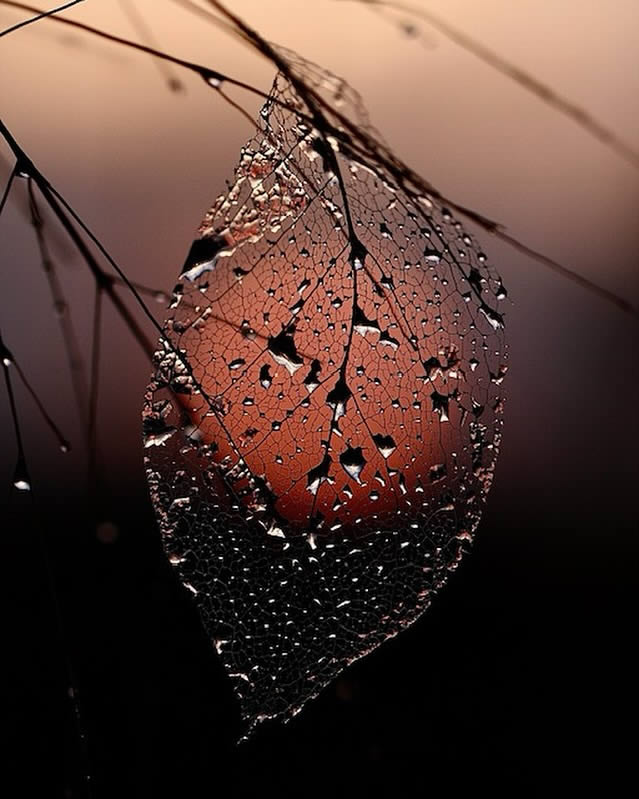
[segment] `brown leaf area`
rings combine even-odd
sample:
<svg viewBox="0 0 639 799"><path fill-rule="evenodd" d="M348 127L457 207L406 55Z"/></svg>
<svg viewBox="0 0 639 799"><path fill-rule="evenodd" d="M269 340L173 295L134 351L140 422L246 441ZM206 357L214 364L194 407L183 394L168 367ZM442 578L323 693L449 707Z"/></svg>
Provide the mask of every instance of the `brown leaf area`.
<svg viewBox="0 0 639 799"><path fill-rule="evenodd" d="M498 450L505 360L500 305L506 291L472 238L437 200L417 194L375 162L375 132L369 127L358 97L340 80L297 59L288 78L280 74L261 114L259 130L242 151L234 182L206 216L178 284L145 407L145 439L150 487L170 557L199 603L205 624L232 676L249 726L264 718L292 715L342 668L415 620L456 565L480 518ZM349 124L358 125L370 145L367 153L349 135ZM322 102L325 97L342 104L338 112Z"/></svg>

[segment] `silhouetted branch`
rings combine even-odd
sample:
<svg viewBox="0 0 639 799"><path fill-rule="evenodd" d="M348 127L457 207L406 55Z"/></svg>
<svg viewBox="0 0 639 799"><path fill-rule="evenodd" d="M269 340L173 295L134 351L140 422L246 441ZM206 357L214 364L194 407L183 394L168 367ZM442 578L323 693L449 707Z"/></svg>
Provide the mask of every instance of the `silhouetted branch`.
<svg viewBox="0 0 639 799"><path fill-rule="evenodd" d="M140 13L134 3L124 0L120 0L120 5L134 28L143 40L153 43L154 39L153 33ZM181 92L185 91L185 87L181 80L175 75L164 60L160 59L154 59L162 76L165 80L169 89L174 92Z"/></svg>
<svg viewBox="0 0 639 799"><path fill-rule="evenodd" d="M0 201L0 217L3 211L17 173L16 168L16 163L12 168Z"/></svg>
<svg viewBox="0 0 639 799"><path fill-rule="evenodd" d="M311 87L306 86L292 71L284 59L280 57L266 41L217 0L206 0L209 4L222 13L239 28L249 41L253 42L256 49L276 64L279 70L288 78L309 107L315 110L313 122L325 133L329 133L342 141L345 139L339 130L330 124L318 107L323 107L336 117L353 139L346 143L359 145L373 162L377 162L387 169L404 189L417 200L420 195L427 194L440 200L511 246L564 277L591 291L601 298L612 303L621 310L639 318L639 310L622 298L532 248L505 232L502 226L473 210L460 205L446 197L396 157L385 144L374 139L369 132L362 130L344 115L330 105Z"/></svg>
<svg viewBox="0 0 639 799"><path fill-rule="evenodd" d="M0 32L0 38L13 32L21 28L25 27L46 17L54 15L83 1L84 0L70 0L70 1L55 8L48 11L40 11L33 17L15 24Z"/></svg>
<svg viewBox="0 0 639 799"><path fill-rule="evenodd" d="M7 394L9 401L10 409L17 449L17 457L13 480L13 486L19 490L31 491L31 479L28 472L25 456L23 441L10 372L10 367L14 363L14 359L11 353L5 344L0 333L0 356L4 373L5 382Z"/></svg>
<svg viewBox="0 0 639 799"><path fill-rule="evenodd" d="M103 287L96 282L93 316L91 367L89 403L89 414L87 432L88 465L89 491L94 493L97 482L97 414L99 394L99 379L101 348L101 332Z"/></svg>
<svg viewBox="0 0 639 799"><path fill-rule="evenodd" d="M26 376L19 364L14 358L11 364L20 378L25 388L32 398L45 423L50 429L56 438L58 443L59 449L64 453L70 452L71 446L69 441L49 414L40 398Z"/></svg>
<svg viewBox="0 0 639 799"><path fill-rule="evenodd" d="M28 180L28 191L31 222L34 228L39 249L42 267L48 282L56 316L58 317L65 347L78 414L85 426L87 422L87 398L86 391L87 383L84 371L82 358L70 313L70 309L63 292L54 262L49 251L44 232L44 220L39 208L33 187L33 180L30 176Z"/></svg>
<svg viewBox="0 0 639 799"><path fill-rule="evenodd" d="M223 20L200 9L210 20L222 25L226 31L231 29L278 68L290 81L311 112L310 117L275 98L271 100L315 125L325 139L329 134L347 146L352 156L374 168L377 163L385 168L409 194L416 198L426 193L448 205L515 248L567 278L584 287L623 310L637 316L637 310L623 299L522 243L502 230L498 224L475 211L451 201L402 162L368 130L363 130L332 106L301 77L296 75L284 57L220 2L209 0L209 4L222 15ZM105 292L133 334L149 355L154 348L113 288L114 279L101 269L67 217L67 212L95 244L118 274L118 278L133 294L146 315L161 333L159 325L146 307L136 288L77 214L35 168L3 125L1 131L9 143L20 163L28 163L28 169L43 195L89 266L99 287ZM197 63L174 57L151 47L116 36L76 21L54 17L55 21L74 27L120 45L132 48L194 72L219 92L225 100L247 117L246 111L220 89L223 84L232 85L266 99L268 95L255 87ZM32 6L10 0L0 0L7 5L37 12ZM349 217L348 206L342 187L347 223ZM1 201L6 201L12 177ZM337 125L330 121L327 114L335 118ZM335 171L339 181L340 174L338 165Z"/></svg>
<svg viewBox="0 0 639 799"><path fill-rule="evenodd" d="M131 333L146 353L151 356L155 349L135 318L114 289L113 283L101 267L73 225L70 216L93 242L124 281L146 314L161 333L160 327L148 309L137 291L108 252L73 209L53 187L36 167L19 145L4 123L0 119L0 132L11 148L19 164L18 168L31 177L38 187L43 197L73 242L89 268L98 286L102 288Z"/></svg>
<svg viewBox="0 0 639 799"><path fill-rule="evenodd" d="M372 9L389 9L398 10L424 20L448 39L472 54L506 77L517 83L520 87L533 94L544 103L570 118L584 130L614 151L634 167L639 169L639 152L587 111L562 95L529 73L510 62L474 38L466 34L429 10L410 6L390 0L346 0L368 6Z"/></svg>
<svg viewBox="0 0 639 799"><path fill-rule="evenodd" d="M312 88L296 77L286 62L268 43L217 0L206 0L212 7L225 16L243 39L280 69L298 90L303 90L303 98L320 109L329 110L344 130L331 124L324 115L313 119L273 97L271 101L290 111L294 111L300 118L315 124L319 122L323 135L330 135L349 146L355 156L359 155L363 162L373 166L377 162L389 171L402 187L414 195L429 194L539 263L593 292L601 298L612 302L618 308L639 318L639 310L613 293L531 248L504 231L503 226L480 213L448 198L394 155L387 146L353 123L335 108L331 106ZM151 47L134 42L73 20L60 17L51 17L54 21L74 27L120 45L135 49L194 72L222 95L223 99L237 109L238 105L219 90L223 84L231 85L267 100L269 95L256 87L200 64L175 57ZM33 11L39 10L16 0L0 0L1 4Z"/></svg>

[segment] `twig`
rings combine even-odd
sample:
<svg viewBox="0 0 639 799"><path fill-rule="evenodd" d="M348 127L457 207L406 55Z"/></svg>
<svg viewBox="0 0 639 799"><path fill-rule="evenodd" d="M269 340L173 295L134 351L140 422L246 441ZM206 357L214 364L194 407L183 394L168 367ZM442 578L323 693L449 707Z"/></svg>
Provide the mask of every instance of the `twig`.
<svg viewBox="0 0 639 799"><path fill-rule="evenodd" d="M153 33L140 13L134 3L127 0L120 0L120 5L134 28L143 40L153 43L154 39ZM164 60L155 58L154 62L157 66L159 71L166 82L169 89L174 92L185 92L185 87L181 80L175 75Z"/></svg>
<svg viewBox="0 0 639 799"><path fill-rule="evenodd" d="M83 1L84 0L70 0L70 1L55 8L48 11L40 11L33 17L15 24L0 32L0 38L13 32L21 28L25 27L46 17L54 15Z"/></svg>
<svg viewBox="0 0 639 799"><path fill-rule="evenodd" d="M2 214L13 184L13 182L17 174L17 162L12 168L11 172L4 189L2 196L0 200L0 216Z"/></svg>
<svg viewBox="0 0 639 799"><path fill-rule="evenodd" d="M17 458L13 482L14 487L20 490L31 491L31 481L27 467L21 429L10 372L10 367L14 363L14 359L11 353L4 343L1 332L0 333L0 357L1 357L6 389L9 402L15 437L17 448Z"/></svg>
<svg viewBox="0 0 639 799"><path fill-rule="evenodd" d="M76 404L79 416L85 426L87 422L87 398L86 389L87 383L82 359L68 305L61 286L54 263L48 248L44 233L44 219L39 208L33 187L33 180L30 176L27 182L31 221L35 231L41 258L42 267L48 282L55 311L58 317L65 347Z"/></svg>
<svg viewBox="0 0 639 799"><path fill-rule="evenodd" d="M83 788L88 799L92 798L91 777L86 736L74 669L69 655L61 609L47 547L46 541L41 523L37 519L36 524L38 541L47 577L47 584L52 600L57 630L62 646L66 671L68 689L67 696L70 701L77 733L83 769ZM21 373L13 357L3 341L0 332L0 352L18 452L18 456L13 480L13 484L16 489L29 492L32 506L35 512L34 493L26 462L23 442L10 372L12 366L17 368L20 375Z"/></svg>
<svg viewBox="0 0 639 799"><path fill-rule="evenodd" d="M157 324L142 300L121 270L99 242L69 205L36 167L17 142L2 120L0 120L0 133L8 143L23 170L33 179L47 203L58 219L85 261L97 282L101 284L108 297L140 345L150 355L154 352L154 347L114 289L112 283L72 224L66 212L72 217L105 255L111 264L125 281L149 317Z"/></svg>
<svg viewBox="0 0 639 799"><path fill-rule="evenodd" d="M387 8L404 12L425 21L450 40L526 90L557 111L570 118L584 130L614 151L635 168L639 168L639 152L587 111L562 95L546 84L501 56L474 38L466 34L429 10L408 6L402 3L389 0L346 0L350 2L357 2L375 9Z"/></svg>
<svg viewBox="0 0 639 799"><path fill-rule="evenodd" d="M480 213L453 201L444 195L412 169L395 157L388 148L327 103L312 87L305 87L307 95L333 115L344 129L337 127L324 118L327 133L348 145L356 155L370 162L372 154L377 162L386 169L410 195L416 197L422 194L429 194L536 261L609 301L622 310L639 319L639 310L613 293L542 254L506 233L502 226ZM202 65L175 57L147 46L114 35L76 21L60 17L52 17L53 21L71 26L113 42L165 60L194 72L218 90L224 84L232 85L265 99L269 99L287 110L312 123L313 119L253 86ZM277 61L273 61L274 50L260 37L252 40L242 29L241 20L229 11L217 0L208 0L209 4L229 19L245 36L246 41L278 66L286 64L278 55ZM16 0L0 0L1 4L33 11L38 9ZM285 73L290 79L292 72L287 68Z"/></svg>
<svg viewBox="0 0 639 799"><path fill-rule="evenodd" d="M47 411L43 403L38 396L19 364L14 358L11 364L16 371L28 393L30 394L43 419L54 435L57 439L60 450L64 453L69 452L71 448L70 443Z"/></svg>
<svg viewBox="0 0 639 799"><path fill-rule="evenodd" d="M353 140L375 155L376 160L386 168L411 197L417 200L421 194L429 194L459 212L514 248L566 278L591 291L601 298L611 302L621 310L639 319L639 310L624 299L528 246L506 232L502 226L473 210L460 205L446 197L393 155L387 146L373 138L368 132L362 130L344 115L327 104L324 98L297 78L285 62L268 43L218 0L206 0L209 4L224 15L244 33L248 40L253 42L256 49L276 64L298 91L315 116L313 121L338 138L340 131L330 124L324 115L317 109L318 104L335 116L352 136Z"/></svg>
<svg viewBox="0 0 639 799"><path fill-rule="evenodd" d="M97 486L97 417L101 345L102 292L104 288L96 282L93 318L91 365L89 407L89 416L87 430L88 469L89 493L93 495Z"/></svg>

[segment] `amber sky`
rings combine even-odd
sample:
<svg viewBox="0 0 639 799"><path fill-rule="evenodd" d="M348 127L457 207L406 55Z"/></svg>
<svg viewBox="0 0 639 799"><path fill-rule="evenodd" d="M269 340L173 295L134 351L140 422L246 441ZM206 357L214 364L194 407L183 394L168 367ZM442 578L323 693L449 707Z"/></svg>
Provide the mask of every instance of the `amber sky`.
<svg viewBox="0 0 639 799"><path fill-rule="evenodd" d="M269 39L289 47L346 78L362 94L375 125L408 163L449 196L505 224L513 235L639 304L638 247L639 172L580 128L422 23L426 44L356 2L284 0L229 0L229 5ZM40 168L88 222L133 279L170 290L202 214L230 176L240 147L250 133L249 125L194 76L179 73L187 92L172 95L152 60L50 22L42 22L3 39L0 45L0 93L3 119ZM629 495L636 480L637 322L483 234L479 238L501 273L513 303L507 315L511 365L504 445L491 502L495 516L512 528L516 513L546 503L575 526L599 512L613 523L629 524ZM413 3L429 8L583 106L639 149L639 8L634 0L450 0ZM23 217L23 186L18 186L0 225L0 321L7 342L74 443L80 438L61 341L31 232ZM143 491L139 413L150 367L108 308L100 399L100 457L110 489L117 496ZM234 40L170 2L134 1L164 49L269 89L273 68ZM83 467L80 451L64 459L23 393L19 392L27 449L40 491L64 497L80 493ZM55 253L87 361L92 290L82 265L58 247ZM119 2L88 0L66 15L132 38L137 37ZM1 397L0 479L8 483L15 455L5 397ZM0 8L2 28L20 18L16 11ZM0 148L2 181L8 174L8 150ZM235 94L253 114L258 106L254 99Z"/></svg>

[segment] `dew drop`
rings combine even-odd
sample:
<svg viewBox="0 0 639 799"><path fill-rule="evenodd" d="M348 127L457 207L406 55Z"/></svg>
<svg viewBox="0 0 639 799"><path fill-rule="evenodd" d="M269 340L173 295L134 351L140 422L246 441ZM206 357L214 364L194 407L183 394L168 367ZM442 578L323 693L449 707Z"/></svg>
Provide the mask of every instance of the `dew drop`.
<svg viewBox="0 0 639 799"><path fill-rule="evenodd" d="M363 469L366 464L366 461L363 455L361 447L349 447L345 451L341 453L339 457L340 463L349 476L357 482L361 484L360 476Z"/></svg>
<svg viewBox="0 0 639 799"><path fill-rule="evenodd" d="M31 481L27 469L26 464L23 457L19 457L14 472L13 481L13 485L17 490L26 492L31 490Z"/></svg>
<svg viewBox="0 0 639 799"><path fill-rule="evenodd" d="M427 247L424 251L424 257L427 262L434 264L440 263L441 259L441 253L431 248Z"/></svg>
<svg viewBox="0 0 639 799"><path fill-rule="evenodd" d="M336 421L345 415L348 401L351 398L352 394L343 377L340 376L333 388L328 394L326 398L326 402L334 411L334 420Z"/></svg>
<svg viewBox="0 0 639 799"><path fill-rule="evenodd" d="M205 82L211 87L217 89L221 88L225 80L224 76L219 73L212 70L207 69L203 69L200 74Z"/></svg>
<svg viewBox="0 0 639 799"><path fill-rule="evenodd" d="M261 366L259 374L259 381L262 387L266 389L270 388L272 382L272 378L270 372L270 367L267 363Z"/></svg>
<svg viewBox="0 0 639 799"><path fill-rule="evenodd" d="M311 363L310 370L304 379L304 383L309 393L315 390L320 385L319 378L319 374L322 368L319 359L314 359Z"/></svg>
<svg viewBox="0 0 639 799"><path fill-rule="evenodd" d="M188 280L193 281L200 277L204 272L213 270L220 254L228 245L226 239L220 236L212 236L194 240L192 244L181 271L180 276Z"/></svg>
<svg viewBox="0 0 639 799"><path fill-rule="evenodd" d="M374 434L373 437L373 441L383 457L386 459L395 451L397 445L391 435Z"/></svg>
<svg viewBox="0 0 639 799"><path fill-rule="evenodd" d="M295 344L293 334L296 328L292 327L288 329L284 329L275 337L269 337L267 347L272 356L277 363L284 366L290 374L294 374L303 364L303 359L298 355Z"/></svg>

